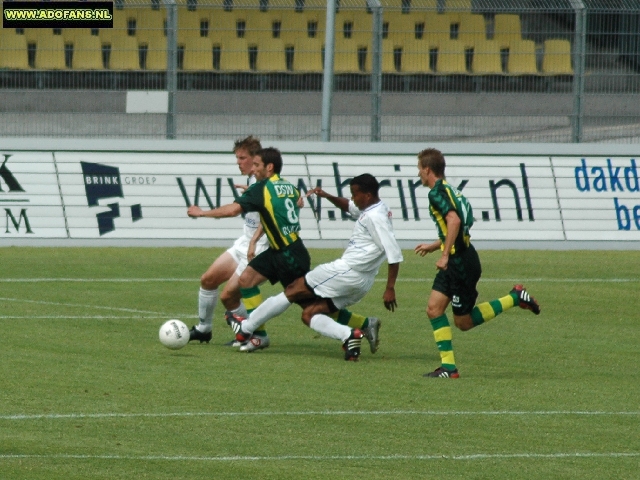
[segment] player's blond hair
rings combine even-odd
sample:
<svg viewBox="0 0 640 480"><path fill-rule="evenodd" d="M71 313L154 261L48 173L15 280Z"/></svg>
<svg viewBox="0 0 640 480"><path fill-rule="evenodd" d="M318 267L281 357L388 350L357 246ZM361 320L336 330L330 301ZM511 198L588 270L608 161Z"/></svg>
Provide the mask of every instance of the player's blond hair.
<svg viewBox="0 0 640 480"><path fill-rule="evenodd" d="M251 156L255 156L262 147L259 139L253 136L249 136L243 139L239 139L234 142L234 146L233 151L235 154L238 150L242 149L246 150Z"/></svg>
<svg viewBox="0 0 640 480"><path fill-rule="evenodd" d="M418 155L419 163L422 169L426 168L430 168L436 177L445 177L445 170L446 164L445 159L441 151L434 148L423 149Z"/></svg>

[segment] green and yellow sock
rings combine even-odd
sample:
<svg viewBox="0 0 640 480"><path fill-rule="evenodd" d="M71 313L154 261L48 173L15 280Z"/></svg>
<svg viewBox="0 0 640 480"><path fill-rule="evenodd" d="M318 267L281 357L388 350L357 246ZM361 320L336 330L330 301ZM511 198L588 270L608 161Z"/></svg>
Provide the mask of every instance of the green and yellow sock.
<svg viewBox="0 0 640 480"><path fill-rule="evenodd" d="M444 314L436 318L430 320L434 333L434 337L440 354L442 367L451 370L456 369L454 355L452 347L452 330L446 314Z"/></svg>
<svg viewBox="0 0 640 480"><path fill-rule="evenodd" d="M368 327L368 318L358 314L353 313L346 309L342 309L330 315L328 315L338 323L349 326L351 328L362 329Z"/></svg>
<svg viewBox="0 0 640 480"><path fill-rule="evenodd" d="M263 300L259 287L255 287L247 288L246 289L242 288L240 290L242 300L247 310L247 313L250 314L261 304ZM258 330L254 331L254 335L266 336L267 334L264 325Z"/></svg>
<svg viewBox="0 0 640 480"><path fill-rule="evenodd" d="M498 299L476 305L472 311L471 316L474 326L480 325L494 318L501 313L513 307L517 301L517 293L510 294Z"/></svg>

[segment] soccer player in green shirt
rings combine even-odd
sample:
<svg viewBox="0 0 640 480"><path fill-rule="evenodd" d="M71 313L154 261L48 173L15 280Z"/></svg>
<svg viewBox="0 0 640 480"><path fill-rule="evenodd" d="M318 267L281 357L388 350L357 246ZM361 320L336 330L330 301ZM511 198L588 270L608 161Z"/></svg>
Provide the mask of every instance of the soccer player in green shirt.
<svg viewBox="0 0 640 480"><path fill-rule="evenodd" d="M470 241L470 230L474 221L471 205L461 192L449 185L445 178L445 160L443 154L438 150L432 148L421 151L418 155L418 170L422 184L430 189L429 196L430 214L436 225L439 239L431 244L424 243L415 246L415 252L422 256L440 249L441 255L436 262L437 273L433 284L426 311L434 332L435 339L441 358L441 366L424 377L458 378L459 374L455 362L452 345L452 332L445 310L451 302L455 324L461 331L467 331L492 319L497 315L517 304L521 308L530 310L537 315L541 312L539 305L528 293L522 285L515 285L507 296L491 301L475 305L478 295L476 288L481 275L481 264L477 253Z"/></svg>
<svg viewBox="0 0 640 480"><path fill-rule="evenodd" d="M274 148L265 148L257 151L254 157L253 170L257 182L250 186L235 202L207 211L195 206L188 208L188 215L195 218L201 217L220 218L237 216L244 212L259 212L261 225L269 242L269 248L253 258L238 279L238 284L241 289L250 289L268 280L273 284L279 282L285 287L298 278L303 277L310 269L310 256L299 235L300 228L299 215L299 191L293 184L280 177L283 162L280 152ZM353 329L359 329L372 319L342 309L332 317L339 323L346 324ZM252 346L243 350L248 352L267 347L269 343L255 334L249 340ZM234 312L228 311L226 315L233 316Z"/></svg>

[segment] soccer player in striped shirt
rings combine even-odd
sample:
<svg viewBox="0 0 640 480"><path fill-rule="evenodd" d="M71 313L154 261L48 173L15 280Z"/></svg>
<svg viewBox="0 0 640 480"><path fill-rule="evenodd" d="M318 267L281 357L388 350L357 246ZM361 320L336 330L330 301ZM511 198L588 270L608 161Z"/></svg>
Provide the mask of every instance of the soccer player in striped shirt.
<svg viewBox="0 0 640 480"><path fill-rule="evenodd" d="M396 306L395 283L403 256L395 237L391 220L391 212L378 196L379 183L371 174L363 174L352 179L350 183L352 199L336 197L325 192L318 187L308 192L325 198L357 220L347 248L340 259L318 266L304 276L297 278L287 286L284 293L267 299L246 319L231 320L231 324L238 340L243 340L269 319L284 312L293 303L297 303L303 308L302 319L306 325L325 336L342 341L346 361L357 361L360 354L360 346L363 336L368 339L373 353L377 348L379 319L369 319L368 325L362 329L350 329L333 321L329 315L360 301L372 287L380 266L386 260L388 264L387 283L383 297L383 303L388 310L393 311Z"/></svg>
<svg viewBox="0 0 640 480"><path fill-rule="evenodd" d="M455 362L452 345L452 332L445 311L451 302L455 324L461 331L467 331L488 321L504 311L517 305L538 315L540 311L539 305L527 292L522 285L515 285L507 296L491 301L475 305L478 295L476 287L481 275L481 264L477 253L470 241L470 229L474 223L472 207L462 193L447 183L445 176L445 160L443 154L438 150L432 148L421 151L418 155L418 170L422 184L430 189L429 196L430 214L436 225L439 239L431 244L424 243L415 246L415 252L422 256L440 249L441 255L436 262L437 273L433 284L426 311L434 332L435 339L441 358L441 366L424 377L458 378L459 374Z"/></svg>

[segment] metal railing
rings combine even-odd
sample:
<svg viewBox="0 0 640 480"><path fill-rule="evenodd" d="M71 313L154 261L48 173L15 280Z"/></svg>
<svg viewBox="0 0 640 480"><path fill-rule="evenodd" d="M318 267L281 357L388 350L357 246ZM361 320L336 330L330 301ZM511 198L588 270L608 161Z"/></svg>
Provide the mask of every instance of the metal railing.
<svg viewBox="0 0 640 480"><path fill-rule="evenodd" d="M629 0L609 4L604 0L274 0L175 0L155 1L129 0L114 3L114 29L0 29L0 136L226 139L253 133L264 139L361 141L588 142L640 143L640 5Z"/></svg>

